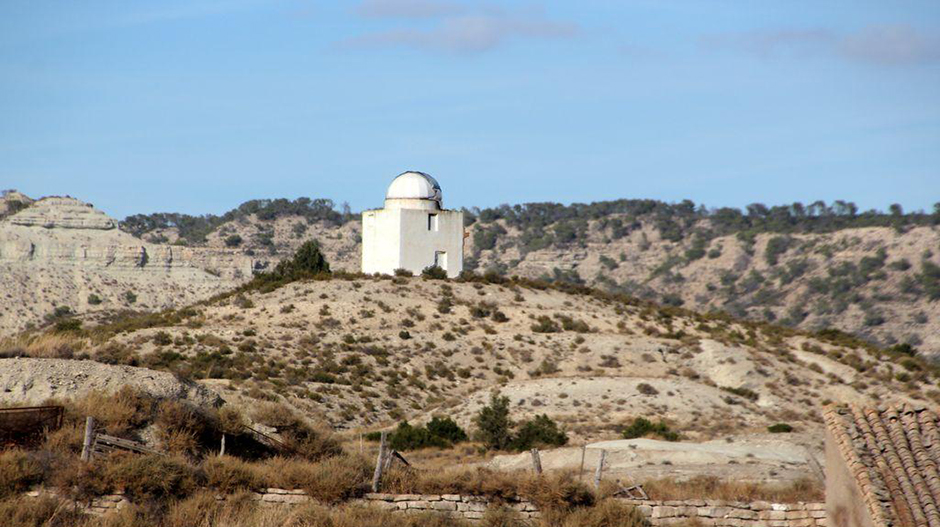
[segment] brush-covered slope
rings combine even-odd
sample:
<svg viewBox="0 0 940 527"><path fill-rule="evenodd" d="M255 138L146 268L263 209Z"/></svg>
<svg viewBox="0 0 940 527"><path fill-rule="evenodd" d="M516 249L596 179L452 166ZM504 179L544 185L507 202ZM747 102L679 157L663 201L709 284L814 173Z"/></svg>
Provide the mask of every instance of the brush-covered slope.
<svg viewBox="0 0 940 527"><path fill-rule="evenodd" d="M607 439L631 417L666 418L690 438L709 438L724 434L758 430L782 421L810 432L820 427L819 405L830 401L867 402L889 399L915 400L925 404L936 396L934 371L918 359L880 351L838 333L822 339L780 328L699 315L679 309L666 309L584 288L564 291L536 282L445 281L420 278L341 276L330 279L295 282L270 291L259 289L225 295L178 312L119 320L97 327L87 327L77 341L88 341L80 352L100 360L134 362L153 368L174 370L212 386L229 401L282 398L311 414L316 414L342 428L423 417L435 412L456 416L464 426L494 388L510 397L515 418L545 413L565 423L577 437Z"/></svg>
<svg viewBox="0 0 940 527"><path fill-rule="evenodd" d="M689 202L670 204L649 200L621 200L564 206L548 202L466 211L468 234L465 261L469 269L591 285L611 291L626 292L655 302L703 311L720 310L737 317L811 330L834 327L883 346L907 343L930 355L940 350L940 206L933 214L871 211L860 213L852 203L841 202L767 207L755 203L745 212L732 208L706 209ZM121 225L145 239L173 241L216 248L235 247L254 255L289 256L303 240L317 237L334 268L357 272L360 265L360 225L357 215L333 210L329 200L252 200L220 217L188 217L181 215L132 216Z"/></svg>

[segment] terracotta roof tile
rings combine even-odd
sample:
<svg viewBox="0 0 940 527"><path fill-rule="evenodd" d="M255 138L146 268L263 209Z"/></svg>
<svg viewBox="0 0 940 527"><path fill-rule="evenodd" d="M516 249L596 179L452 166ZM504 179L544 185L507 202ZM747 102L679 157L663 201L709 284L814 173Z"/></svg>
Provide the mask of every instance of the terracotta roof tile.
<svg viewBox="0 0 940 527"><path fill-rule="evenodd" d="M875 527L910 527L917 526L940 527L940 431L937 413L924 407L902 405L872 408L833 406L827 408L824 415L827 425L850 472L854 475Z"/></svg>

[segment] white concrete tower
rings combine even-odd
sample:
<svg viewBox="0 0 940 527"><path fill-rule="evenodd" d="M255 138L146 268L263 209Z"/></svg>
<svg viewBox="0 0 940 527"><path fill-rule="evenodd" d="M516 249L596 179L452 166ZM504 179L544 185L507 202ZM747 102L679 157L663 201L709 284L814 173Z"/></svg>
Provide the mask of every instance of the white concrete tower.
<svg viewBox="0 0 940 527"><path fill-rule="evenodd" d="M422 172L410 171L401 174L394 179L387 190L384 209L366 210L362 215L362 271L369 274L374 273L392 274L397 268L405 269L417 274L430 266L437 265L446 271L449 277L457 277L463 269L463 252L464 230L462 212L443 209L441 187L434 178Z"/></svg>

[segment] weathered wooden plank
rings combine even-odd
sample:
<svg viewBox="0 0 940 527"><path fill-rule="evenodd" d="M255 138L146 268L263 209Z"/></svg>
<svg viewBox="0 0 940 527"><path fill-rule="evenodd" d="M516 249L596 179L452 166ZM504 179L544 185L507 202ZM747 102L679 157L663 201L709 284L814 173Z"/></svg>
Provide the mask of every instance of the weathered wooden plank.
<svg viewBox="0 0 940 527"><path fill-rule="evenodd" d="M88 461L91 453L91 449L95 439L94 428L94 418L90 416L87 416L85 425L81 458L84 461Z"/></svg>
<svg viewBox="0 0 940 527"><path fill-rule="evenodd" d="M144 453L160 455L165 455L164 453L150 448L141 443L104 434L95 434L95 439L96 447L104 447L112 449L121 449Z"/></svg>

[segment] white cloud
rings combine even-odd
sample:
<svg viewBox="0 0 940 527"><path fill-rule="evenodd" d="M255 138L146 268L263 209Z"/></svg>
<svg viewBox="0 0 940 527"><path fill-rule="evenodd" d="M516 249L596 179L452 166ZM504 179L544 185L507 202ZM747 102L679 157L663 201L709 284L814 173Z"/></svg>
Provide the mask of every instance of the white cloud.
<svg viewBox="0 0 940 527"><path fill-rule="evenodd" d="M366 0L355 10L362 16L372 18L431 18L457 15L467 12L467 6L455 2L436 0Z"/></svg>
<svg viewBox="0 0 940 527"><path fill-rule="evenodd" d="M783 56L809 57L818 56L832 56L854 61L885 65L897 65L930 62L940 59L940 37L921 33L910 25L897 24L893 25L871 25L855 32L842 34L826 29L765 30L705 36L702 41L706 47L716 49L728 49L744 52L763 58Z"/></svg>
<svg viewBox="0 0 940 527"><path fill-rule="evenodd" d="M923 35L909 25L881 25L868 27L854 34L848 35L840 41L838 51L844 56L853 59L882 64L905 64L937 61L940 57L940 35Z"/></svg>
<svg viewBox="0 0 940 527"><path fill-rule="evenodd" d="M471 8L467 5L429 0L368 0L360 6L359 13L364 16L432 19L434 25L401 29L394 29L362 35L346 42L347 46L364 47L379 47L400 46L431 51L464 54L478 53L494 49L513 40L528 39L555 39L572 37L579 32L577 24L548 20L542 11L533 9L511 12L489 5L477 5Z"/></svg>

